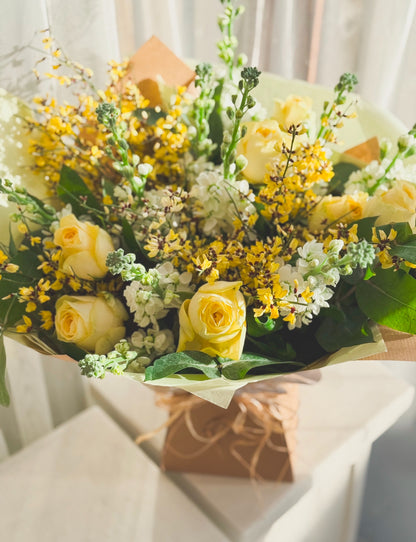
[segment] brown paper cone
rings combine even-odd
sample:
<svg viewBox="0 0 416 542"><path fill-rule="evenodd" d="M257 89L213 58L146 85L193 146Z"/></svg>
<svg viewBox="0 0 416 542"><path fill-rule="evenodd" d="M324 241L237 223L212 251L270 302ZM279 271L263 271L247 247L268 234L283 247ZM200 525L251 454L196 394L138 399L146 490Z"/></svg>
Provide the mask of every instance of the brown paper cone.
<svg viewBox="0 0 416 542"><path fill-rule="evenodd" d="M393 330L383 326L379 326L382 335L387 347L387 351L364 359L384 360L401 361L416 361L416 336L409 334Z"/></svg>

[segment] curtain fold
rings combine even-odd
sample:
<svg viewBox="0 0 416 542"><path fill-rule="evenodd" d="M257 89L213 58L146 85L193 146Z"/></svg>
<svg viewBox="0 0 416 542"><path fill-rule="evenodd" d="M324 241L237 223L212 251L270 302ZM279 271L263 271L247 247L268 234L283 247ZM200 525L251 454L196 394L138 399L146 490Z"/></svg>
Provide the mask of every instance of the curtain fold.
<svg viewBox="0 0 416 542"><path fill-rule="evenodd" d="M262 69L289 78L307 79L326 85L333 86L342 72L351 71L357 74L360 82L358 90L363 97L383 107L387 107L409 126L416 117L416 60L416 0L402 0L396 3L389 0L239 0L246 7L246 14L236 25L240 51L246 52L250 62ZM105 64L108 59L129 56L145 41L153 35L160 37L178 56L215 62L217 58L215 42L221 37L217 27L217 18L222 8L219 1L209 0L37 0L2 0L0 7L0 84L28 98L34 92L35 82L30 71L40 54L28 49L14 57L14 64L6 54L31 42L36 31L50 27L54 35L71 57L94 70L96 84L101 86L106 82Z"/></svg>

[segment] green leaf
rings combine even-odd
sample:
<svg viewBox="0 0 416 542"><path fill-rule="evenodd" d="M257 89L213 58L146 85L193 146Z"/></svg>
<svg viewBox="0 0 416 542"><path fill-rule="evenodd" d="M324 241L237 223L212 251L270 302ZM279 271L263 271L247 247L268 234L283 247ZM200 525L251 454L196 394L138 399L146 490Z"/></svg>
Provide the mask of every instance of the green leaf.
<svg viewBox="0 0 416 542"><path fill-rule="evenodd" d="M151 261L148 257L146 252L144 251L142 247L137 241L135 237L134 232L129 222L124 218L122 221L122 225L123 239L125 246L124 248L130 252L133 252L136 256L136 262L141 264L146 265Z"/></svg>
<svg viewBox="0 0 416 542"><path fill-rule="evenodd" d="M258 215L254 228L259 235L264 238L271 235L272 229L271 225L260 212L266 207L260 202L254 202L255 207Z"/></svg>
<svg viewBox="0 0 416 542"><path fill-rule="evenodd" d="M223 81L217 85L214 94L214 98L216 105L211 114L208 120L210 129L208 138L216 145L216 147L210 159L216 164L221 164L221 146L223 139L223 126L221 118L221 95L223 88Z"/></svg>
<svg viewBox="0 0 416 542"><path fill-rule="evenodd" d="M406 260L412 263L416 263L416 235L412 235L407 241L402 244L396 245L391 248L389 252L391 256L397 256Z"/></svg>
<svg viewBox="0 0 416 542"><path fill-rule="evenodd" d="M161 110L162 109L157 110L153 108L148 107L146 108L139 108L134 111L134 115L139 121L144 122L148 125L155 125L158 119L166 117L166 113Z"/></svg>
<svg viewBox="0 0 416 542"><path fill-rule="evenodd" d="M393 228L397 234L394 240L395 243L400 244L407 242L411 237L416 238L413 234L412 230L408 222L399 222L392 224L388 224L376 227L377 231L383 230L387 236Z"/></svg>
<svg viewBox="0 0 416 542"><path fill-rule="evenodd" d="M256 337L261 337L269 334L274 332L283 326L281 320L274 320L268 317L256 318L252 311L248 311L247 316L247 332L249 336Z"/></svg>
<svg viewBox="0 0 416 542"><path fill-rule="evenodd" d="M22 317L25 312L25 304L16 302L16 297L12 297L12 298L4 300L0 300L0 315L2 315L2 319L7 313L7 325L12 326L16 324ZM0 319L0 325L5 324ZM3 280L0 282L4 282Z"/></svg>
<svg viewBox="0 0 416 542"><path fill-rule="evenodd" d="M281 365L283 373L283 367L286 367L289 362L266 357L250 353L243 353L239 361L230 360L222 361L221 365L222 369L222 375L231 380L238 380L244 378L250 370L261 367L274 366L277 373ZM303 364L299 364L295 362L290 362L295 366L303 366Z"/></svg>
<svg viewBox="0 0 416 542"><path fill-rule="evenodd" d="M255 353L272 359L293 360L296 358L296 354L295 350L288 339L286 338L277 331L277 332L264 335L259 340L248 335L246 337L246 341L250 343L250 347Z"/></svg>
<svg viewBox="0 0 416 542"><path fill-rule="evenodd" d="M9 223L9 252L10 258L14 258L17 254L18 252L12 233L11 223Z"/></svg>
<svg viewBox="0 0 416 542"><path fill-rule="evenodd" d="M0 406L9 406L10 402L10 398L6 386L6 372L5 374L6 366L6 353L4 343L4 337L2 332L0 335Z"/></svg>
<svg viewBox="0 0 416 542"><path fill-rule="evenodd" d="M355 222L357 225L357 235L359 239L364 239L371 243L372 235L372 231L376 221L378 217L366 217Z"/></svg>
<svg viewBox="0 0 416 542"><path fill-rule="evenodd" d="M353 164L346 162L339 162L333 166L334 175L327 187L327 191L331 194L336 196L340 196L344 194L344 186L353 172L360 169L359 167Z"/></svg>
<svg viewBox="0 0 416 542"><path fill-rule="evenodd" d="M85 203L88 207L98 210L103 209L91 191L80 177L77 172L64 165L61 170L59 182L57 186L57 194L63 202L71 204L73 210L75 215L85 214L85 207L80 202L80 198L86 198Z"/></svg>
<svg viewBox="0 0 416 542"><path fill-rule="evenodd" d="M214 358L202 352L196 351L186 351L182 352L177 352L165 355L155 360L152 366L146 367L145 376L145 381L156 380L166 377L187 369L196 369L204 373L207 377L212 379L220 377L218 366Z"/></svg>
<svg viewBox="0 0 416 542"><path fill-rule="evenodd" d="M376 275L376 273L369 267L368 266L365 272L364 279L364 280L368 280L372 278L372 277Z"/></svg>
<svg viewBox="0 0 416 542"><path fill-rule="evenodd" d="M416 334L416 280L402 270L393 271L392 269L378 269L376 275L372 278L357 285L356 295L359 307L370 318L378 323L399 331Z"/></svg>
<svg viewBox="0 0 416 542"><path fill-rule="evenodd" d="M38 253L34 251L30 250L25 250L18 253L13 259L13 263L19 266L19 272L21 273L16 273L16 275L20 274L26 276L26 283L29 276L35 280L43 276L42 270L38 269L40 262L38 258Z"/></svg>
<svg viewBox="0 0 416 542"><path fill-rule="evenodd" d="M327 312L327 316L324 317L316 333L316 337L320 345L328 352L334 352L343 347L347 347L365 343L374 342L374 340L369 326L368 317L356 306L346 307L344 311L333 307Z"/></svg>
<svg viewBox="0 0 416 542"><path fill-rule="evenodd" d="M114 196L114 190L116 185L113 182L106 178L103 182L103 193L112 197Z"/></svg>

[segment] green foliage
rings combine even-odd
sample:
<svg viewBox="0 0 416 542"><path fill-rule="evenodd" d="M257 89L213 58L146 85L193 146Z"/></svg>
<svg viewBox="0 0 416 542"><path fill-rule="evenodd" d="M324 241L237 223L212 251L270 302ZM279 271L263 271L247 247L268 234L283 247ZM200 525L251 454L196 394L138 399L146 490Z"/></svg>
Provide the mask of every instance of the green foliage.
<svg viewBox="0 0 416 542"><path fill-rule="evenodd" d="M75 215L78 216L86 214L90 211L102 211L102 207L93 194L78 174L78 173L67 166L63 165L61 170L59 182L57 186L57 194L63 202L71 205Z"/></svg>
<svg viewBox="0 0 416 542"><path fill-rule="evenodd" d="M376 221L378 217L367 217L356 221L357 227L357 235L360 239L364 239L370 242L372 238L372 231Z"/></svg>
<svg viewBox="0 0 416 542"><path fill-rule="evenodd" d="M412 334L416 334L416 280L404 271L400 270L395 271L392 269L378 269L376 275L369 279L358 284L356 291L356 296L360 309L370 318L376 322L396 330Z"/></svg>
<svg viewBox="0 0 416 542"><path fill-rule="evenodd" d="M269 358L292 361L296 359L296 351L292 344L292 339L296 337L290 332L286 335L283 331L280 333L276 332L261 336L261 340L258 340L258 337L254 338L249 335L246 338L246 343L250 345L250 349L256 353L266 356Z"/></svg>
<svg viewBox="0 0 416 542"><path fill-rule="evenodd" d="M247 313L246 323L247 321L247 333L252 337L260 337L264 336L274 332L283 326L281 320L272 319L267 317L255 318L251 309Z"/></svg>
<svg viewBox="0 0 416 542"><path fill-rule="evenodd" d="M408 222L399 222L392 224L388 224L376 227L376 231L378 232L381 230L385 232L387 237L393 228L397 234L394 240L394 244L401 244L407 242L410 238L415 237L410 226Z"/></svg>
<svg viewBox="0 0 416 542"><path fill-rule="evenodd" d="M327 192L335 196L340 196L344 194L344 187L350 176L353 172L360 169L359 167L353 164L346 162L339 162L333 166L334 175L330 182L328 183L327 188Z"/></svg>
<svg viewBox="0 0 416 542"><path fill-rule="evenodd" d="M152 366L147 367L145 373L145 381L157 380L177 373L189 369L195 369L202 372L209 378L216 378L220 377L220 372L217 364L214 358L202 352L196 351L185 351L167 354L155 360Z"/></svg>
<svg viewBox="0 0 416 542"><path fill-rule="evenodd" d="M393 246L389 252L391 256L396 256L401 258L412 263L416 263L416 235L412 234L407 240L403 242L403 244Z"/></svg>
<svg viewBox="0 0 416 542"><path fill-rule="evenodd" d="M221 148L221 156L224 166L224 179L232 179L239 173L238 160L236 164L236 150L237 144L243 135L241 128L241 122L247 111L255 106L256 102L251 93L254 88L258 85L261 72L256 67L246 67L241 72L241 78L238 84L240 96L236 94L232 96L233 107L228 107L226 112L233 125L231 133L225 131Z"/></svg>
<svg viewBox="0 0 416 542"><path fill-rule="evenodd" d="M122 227L123 239L125 248L135 254L137 262L144 265L151 263L151 261L143 248L140 243L136 240L133 229L131 225L126 218L122 218Z"/></svg>
<svg viewBox="0 0 416 542"><path fill-rule="evenodd" d="M10 402L10 398L7 390L6 383L6 355L4 343L4 338L3 333L0 329L0 406L9 406Z"/></svg>
<svg viewBox="0 0 416 542"><path fill-rule="evenodd" d="M158 119L166 117L166 113L159 108L157 109L149 107L145 108L139 108L134 111L134 115L139 121L144 122L148 125L152 126L156 124Z"/></svg>
<svg viewBox="0 0 416 542"><path fill-rule="evenodd" d="M227 360L220 358L222 375L231 380L237 380L245 378L249 372L255 369L260 368L268 367L277 373L286 372L287 370L288 362L292 371L293 370L304 365L294 362L289 362L266 357L251 353L243 353L239 361ZM279 366L281 369L279 372Z"/></svg>
<svg viewBox="0 0 416 542"><path fill-rule="evenodd" d="M318 329L316 333L316 337L319 343L326 352L334 352L343 347L347 347L365 343L374 342L368 318L356 305L342 309L332 307L325 312Z"/></svg>
<svg viewBox="0 0 416 542"><path fill-rule="evenodd" d="M209 124L209 133L208 137L213 143L215 147L212 154L211 153L210 159L217 165L221 163L220 147L223 140L223 125L220 112L221 108L220 102L223 85L223 81L220 81L215 90L213 97L215 105L210 115L208 120Z"/></svg>

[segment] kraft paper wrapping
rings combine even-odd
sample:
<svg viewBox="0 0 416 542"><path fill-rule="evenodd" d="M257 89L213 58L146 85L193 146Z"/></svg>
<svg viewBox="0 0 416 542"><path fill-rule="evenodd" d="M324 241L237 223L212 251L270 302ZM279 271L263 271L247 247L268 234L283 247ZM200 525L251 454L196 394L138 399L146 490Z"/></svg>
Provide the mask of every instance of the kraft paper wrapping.
<svg viewBox="0 0 416 542"><path fill-rule="evenodd" d="M162 90L163 85L174 88L178 86L187 87L191 84L195 77L195 72L186 64L181 60L166 46L156 37L152 36L147 42L143 44L131 58L129 64L126 78L136 84L144 97L148 99L150 108L161 105L163 101Z"/></svg>
<svg viewBox="0 0 416 542"><path fill-rule="evenodd" d="M282 383L278 378L266 383L250 386L244 390L236 393L227 410L191 396L188 405L169 427L162 455L161 467L166 470L236 477L249 477L256 480L293 481L293 465L296 442L297 411L298 405L298 383ZM175 415L178 404L168 401L171 407L171 415Z"/></svg>

